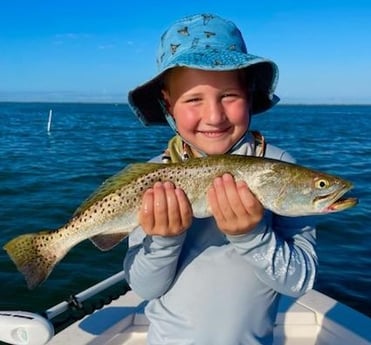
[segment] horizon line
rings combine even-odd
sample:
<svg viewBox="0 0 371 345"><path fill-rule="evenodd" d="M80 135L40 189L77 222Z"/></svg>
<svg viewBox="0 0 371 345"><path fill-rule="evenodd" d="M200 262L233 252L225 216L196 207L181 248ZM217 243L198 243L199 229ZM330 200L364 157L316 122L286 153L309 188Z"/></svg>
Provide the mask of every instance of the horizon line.
<svg viewBox="0 0 371 345"><path fill-rule="evenodd" d="M125 105L129 105L127 101L103 100L21 100L1 100L0 98L0 103L32 103L51 104L55 103L56 104L106 104ZM280 106L319 106L317 105L326 106L371 106L371 102L341 102L319 101L318 102L312 101L308 102L302 101L281 101L273 107Z"/></svg>

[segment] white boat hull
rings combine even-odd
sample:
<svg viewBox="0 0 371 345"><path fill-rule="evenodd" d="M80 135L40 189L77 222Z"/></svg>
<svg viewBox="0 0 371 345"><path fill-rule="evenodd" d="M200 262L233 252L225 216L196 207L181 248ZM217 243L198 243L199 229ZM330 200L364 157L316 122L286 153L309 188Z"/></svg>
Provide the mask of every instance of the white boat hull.
<svg viewBox="0 0 371 345"><path fill-rule="evenodd" d="M364 315L316 291L312 290L297 300L287 297L282 297L274 331L274 344L281 345L366 345L371 345L371 319ZM130 291L119 299L68 327L53 337L48 344L53 345L64 345L68 344L81 345L105 345L139 345L146 344L146 337L148 322L143 312L144 304L143 300Z"/></svg>

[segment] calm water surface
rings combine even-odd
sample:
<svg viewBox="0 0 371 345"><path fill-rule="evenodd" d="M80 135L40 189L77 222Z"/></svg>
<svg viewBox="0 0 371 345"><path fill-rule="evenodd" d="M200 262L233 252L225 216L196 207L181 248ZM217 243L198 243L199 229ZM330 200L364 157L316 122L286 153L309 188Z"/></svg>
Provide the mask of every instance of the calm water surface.
<svg viewBox="0 0 371 345"><path fill-rule="evenodd" d="M144 161L161 152L172 133L167 127L144 128L133 116L126 105L101 104L0 103L0 212L1 246L19 234L57 228L66 222L76 208L105 179L132 162ZM317 289L370 316L371 312L370 290L371 286L371 193L370 189L371 173L371 106L279 106L263 115L254 116L252 127L261 131L269 142L286 149L302 164L347 178L356 184L352 194L360 198L360 204L355 208L339 213L320 217L318 227L318 253L320 261ZM106 253L98 251L88 240L73 248L58 265L44 284L32 291L28 290L22 276L17 271L5 252L0 250L0 278L2 289L0 300L0 310L15 309L41 311L121 270L124 251L123 244ZM53 108L53 119L50 133L47 132L48 112Z"/></svg>

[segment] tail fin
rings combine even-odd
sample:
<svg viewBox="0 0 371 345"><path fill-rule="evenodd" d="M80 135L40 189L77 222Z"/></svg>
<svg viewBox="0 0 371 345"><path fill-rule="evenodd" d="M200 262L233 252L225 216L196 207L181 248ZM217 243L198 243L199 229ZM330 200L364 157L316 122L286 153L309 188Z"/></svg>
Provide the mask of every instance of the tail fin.
<svg viewBox="0 0 371 345"><path fill-rule="evenodd" d="M10 257L15 264L18 270L24 275L28 288L32 289L36 287L46 280L56 264L59 262L64 255L57 255L50 244L47 239L51 234L51 232L46 231L38 233L21 235L8 242L4 247Z"/></svg>

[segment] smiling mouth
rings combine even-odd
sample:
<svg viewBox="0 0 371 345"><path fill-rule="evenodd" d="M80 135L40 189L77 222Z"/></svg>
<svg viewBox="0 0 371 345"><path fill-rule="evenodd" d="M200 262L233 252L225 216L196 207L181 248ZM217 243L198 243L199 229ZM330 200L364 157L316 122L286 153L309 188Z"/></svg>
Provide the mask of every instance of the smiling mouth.
<svg viewBox="0 0 371 345"><path fill-rule="evenodd" d="M230 128L226 128L226 129L214 131L200 131L198 132L208 137L218 137L222 136L227 133L229 132Z"/></svg>

